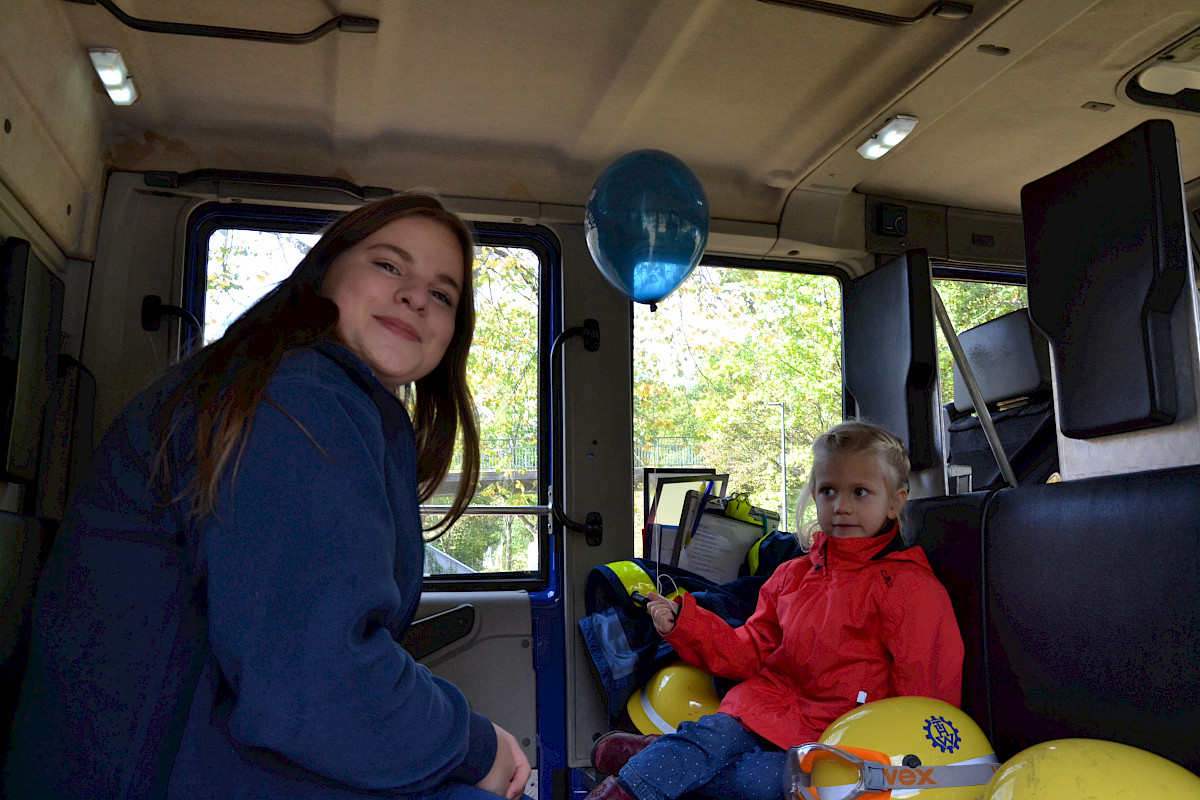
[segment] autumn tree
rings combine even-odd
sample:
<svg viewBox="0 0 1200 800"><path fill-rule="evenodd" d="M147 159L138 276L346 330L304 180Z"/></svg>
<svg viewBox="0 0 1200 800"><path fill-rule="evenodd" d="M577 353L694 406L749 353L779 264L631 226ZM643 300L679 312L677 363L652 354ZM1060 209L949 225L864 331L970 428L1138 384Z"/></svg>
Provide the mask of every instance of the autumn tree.
<svg viewBox="0 0 1200 800"><path fill-rule="evenodd" d="M840 414L840 286L834 278L804 274L701 266L655 313L642 306L635 312L637 343L635 355L635 435L644 440L682 429L699 438L704 464L730 474L730 490L748 492L756 504L777 508L782 503L780 425L778 402L785 404L788 487L793 488L807 471L805 457L814 436Z"/></svg>
<svg viewBox="0 0 1200 800"><path fill-rule="evenodd" d="M786 459L787 506L790 515L809 471L811 446L817 435L842 419L841 336L841 285L835 278L810 274L702 266L653 313L645 306L635 306L635 442L647 450L650 443L664 436L693 436L699 444L697 464L730 474L730 491L746 491L758 505L783 510L782 460ZM956 281L936 282L957 332L1024 306L1024 287ZM952 373L949 349L942 343L939 354L943 398L951 398ZM780 403L785 404L784 454L780 446Z"/></svg>
<svg viewBox="0 0 1200 800"><path fill-rule="evenodd" d="M809 470L810 447L815 436L842 418L841 283L831 276L760 269L702 266L654 311L635 303L634 394L634 467L706 465L731 474L730 490L747 491L758 505L781 509L786 489L790 513ZM538 366L540 265L535 254L523 248L480 246L474 268L477 326L469 365L471 384L480 419L483 480L473 502L478 505L527 507L537 503L539 407ZM211 238L207 280L209 316L222 306L245 307L289 272L312 244L316 236L221 229ZM533 568L539 520L535 515L465 515L435 546L472 569L519 571ZM954 281L936 282L957 332L1024 305L1024 287ZM952 373L949 351L942 342L939 353L943 398L951 398ZM455 488L451 482L431 502L448 504ZM635 504L643 497L635 474ZM224 325L210 321L217 336Z"/></svg>
<svg viewBox="0 0 1200 800"><path fill-rule="evenodd" d="M523 506L537 504L538 392L538 364L537 353L540 267L537 256L525 248L479 247L474 268L476 300L476 330L468 368L480 423L482 478L474 503L481 505ZM528 552L537 535L538 518L532 515L470 515L462 517L450 532L437 541L437 547L468 565L502 571L530 569Z"/></svg>

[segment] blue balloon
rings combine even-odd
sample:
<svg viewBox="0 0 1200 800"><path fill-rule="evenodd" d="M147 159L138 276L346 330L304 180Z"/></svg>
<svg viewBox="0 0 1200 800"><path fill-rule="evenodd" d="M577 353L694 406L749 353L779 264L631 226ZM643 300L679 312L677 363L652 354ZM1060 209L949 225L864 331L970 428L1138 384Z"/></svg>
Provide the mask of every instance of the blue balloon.
<svg viewBox="0 0 1200 800"><path fill-rule="evenodd" d="M614 287L631 300L646 304L656 304L676 289L692 272L702 256L708 235L709 209L704 189L692 171L679 159L663 151L644 149L626 154L613 161L598 178L588 199L585 215L585 229L587 245L600 271Z"/></svg>

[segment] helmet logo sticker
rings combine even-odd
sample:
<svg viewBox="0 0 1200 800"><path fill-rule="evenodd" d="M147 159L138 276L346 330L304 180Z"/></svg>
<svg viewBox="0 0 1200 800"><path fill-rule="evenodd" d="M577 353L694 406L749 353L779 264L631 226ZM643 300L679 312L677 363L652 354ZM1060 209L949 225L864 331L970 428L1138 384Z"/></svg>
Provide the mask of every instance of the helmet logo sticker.
<svg viewBox="0 0 1200 800"><path fill-rule="evenodd" d="M961 746L961 734L950 721L940 716L931 716L924 722L925 738L944 753L952 753Z"/></svg>

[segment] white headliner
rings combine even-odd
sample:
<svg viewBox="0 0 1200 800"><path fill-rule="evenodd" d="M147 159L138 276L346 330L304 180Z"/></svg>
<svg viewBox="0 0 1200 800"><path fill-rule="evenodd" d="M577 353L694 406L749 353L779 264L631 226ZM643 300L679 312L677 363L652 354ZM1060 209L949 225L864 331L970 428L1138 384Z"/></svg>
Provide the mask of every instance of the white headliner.
<svg viewBox="0 0 1200 800"><path fill-rule="evenodd" d="M793 190L866 193L989 211L1019 213L1019 188L1149 118L1169 117L1176 125L1187 180L1200 175L1200 116L1141 107L1118 95L1118 84L1131 70L1200 25L1200 2L1185 0L973 0L974 12L963 22L931 18L909 28L886 28L749 0L115 0L126 13L145 18L296 32L310 30L338 12L378 17L378 34L334 33L308 45L279 45L139 32L123 25L101 6L59 0L0 0L6 22L0 34L0 97L17 127L5 137L23 156L0 161L0 179L70 255L88 255L103 178L96 168L179 171L212 168L310 174L399 189L425 185L449 196L581 206L603 166L624 152L648 146L667 150L690 164L706 187L714 218L777 225ZM109 105L87 64L87 46L118 47L132 70L141 98L127 109ZM922 120L909 140L878 162L866 162L854 151L876 124L897 112ZM861 8L915 16L927 0L854 0ZM980 52L979 44L1010 48L1007 57ZM1084 109L1088 102L1112 104L1105 112Z"/></svg>

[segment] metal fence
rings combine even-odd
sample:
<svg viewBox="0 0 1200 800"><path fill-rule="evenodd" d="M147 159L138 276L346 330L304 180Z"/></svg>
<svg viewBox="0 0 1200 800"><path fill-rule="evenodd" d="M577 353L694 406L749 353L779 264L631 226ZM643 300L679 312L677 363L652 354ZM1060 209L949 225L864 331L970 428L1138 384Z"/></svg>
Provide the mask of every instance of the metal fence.
<svg viewBox="0 0 1200 800"><path fill-rule="evenodd" d="M655 467L679 467L702 466L704 462L699 449L700 441L687 437L655 437L646 442L634 445L634 468ZM483 439L480 444L481 454L481 472L531 471L537 469L537 441L529 438L510 438L506 439ZM461 454L456 454L451 470L461 470Z"/></svg>
<svg viewBox="0 0 1200 800"><path fill-rule="evenodd" d="M521 438L510 438L506 439L481 439L480 444L481 472L531 471L537 469L537 456L538 446L536 440ZM461 471L461 453L456 452L450 471Z"/></svg>
<svg viewBox="0 0 1200 800"><path fill-rule="evenodd" d="M481 471L522 471L536 469L537 465L538 446L536 440L514 439L483 439L481 443Z"/></svg>
<svg viewBox="0 0 1200 800"><path fill-rule="evenodd" d="M704 462L699 450L699 441L686 437L655 437L647 442L634 447L635 468L654 467L679 467L702 466Z"/></svg>

